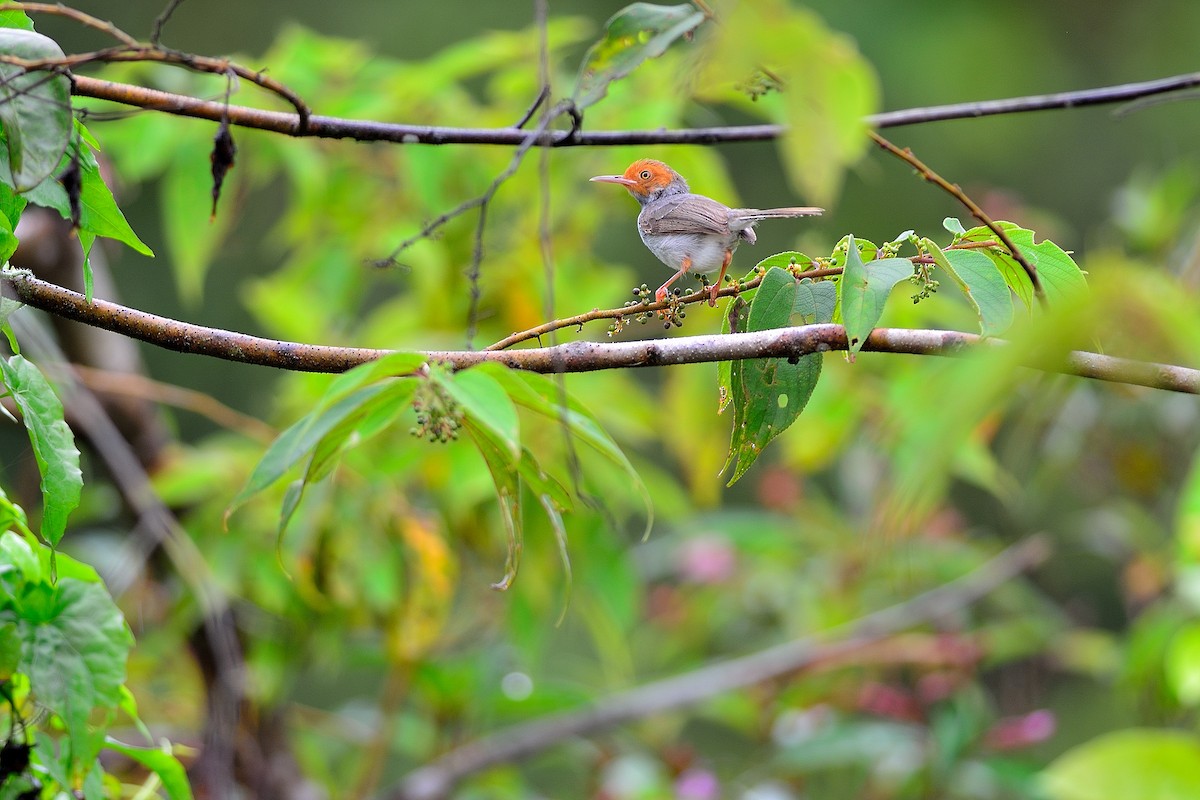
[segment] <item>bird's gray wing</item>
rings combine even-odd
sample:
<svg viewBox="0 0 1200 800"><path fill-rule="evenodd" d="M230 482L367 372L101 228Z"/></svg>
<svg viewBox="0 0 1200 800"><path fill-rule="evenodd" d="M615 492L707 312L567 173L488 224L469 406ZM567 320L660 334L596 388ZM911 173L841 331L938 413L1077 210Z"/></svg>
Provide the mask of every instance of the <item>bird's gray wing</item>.
<svg viewBox="0 0 1200 800"><path fill-rule="evenodd" d="M684 194L664 198L645 207L639 217L639 226L644 233L652 235L686 233L699 233L729 236L731 232L729 208L703 195Z"/></svg>

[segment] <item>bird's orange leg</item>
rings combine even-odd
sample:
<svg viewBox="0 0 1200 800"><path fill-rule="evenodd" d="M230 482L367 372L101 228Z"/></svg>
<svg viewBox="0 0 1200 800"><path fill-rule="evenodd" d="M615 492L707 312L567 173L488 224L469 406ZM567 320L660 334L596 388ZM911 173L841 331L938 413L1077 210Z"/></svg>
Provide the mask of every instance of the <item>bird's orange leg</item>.
<svg viewBox="0 0 1200 800"><path fill-rule="evenodd" d="M655 295L656 302L663 302L666 300L668 289L673 283L690 270L692 263L690 257L684 256L680 270L676 273L661 286L656 290Z"/></svg>
<svg viewBox="0 0 1200 800"><path fill-rule="evenodd" d="M710 307L715 306L717 296L725 277L727 269L731 262L733 253L732 250L727 250L716 282L709 287L709 303Z"/></svg>

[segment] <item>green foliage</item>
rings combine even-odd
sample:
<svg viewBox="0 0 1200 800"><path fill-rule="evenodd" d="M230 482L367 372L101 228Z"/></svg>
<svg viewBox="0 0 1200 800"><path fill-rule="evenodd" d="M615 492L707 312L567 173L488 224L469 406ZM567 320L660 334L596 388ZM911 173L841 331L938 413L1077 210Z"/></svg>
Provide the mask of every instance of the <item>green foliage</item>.
<svg viewBox="0 0 1200 800"><path fill-rule="evenodd" d="M734 465L728 486L743 476L765 446L794 422L809 400L821 372L821 354L815 353L797 359L777 358L734 362L730 368L729 389L721 393L734 407L733 430L725 470ZM794 311L798 284L787 271L773 266L768 270L745 311L730 311L726 318L737 316L737 323L730 328L736 332L769 330L787 325Z"/></svg>
<svg viewBox="0 0 1200 800"><path fill-rule="evenodd" d="M52 175L67 151L73 126L70 98L71 90L69 78L64 74L41 70L28 71L12 64L0 64L0 125L4 130L7 161L0 161L0 180L21 192L30 190ZM0 53L34 61L64 58L63 50L52 39L30 30L12 27L0 27Z"/></svg>
<svg viewBox="0 0 1200 800"><path fill-rule="evenodd" d="M675 41L689 34L704 22L706 16L690 4L669 6L646 3L634 3L621 10L606 22L606 37L590 47L584 58L572 97L577 107L581 110L597 102L604 97L611 82L627 75L648 59L658 57Z"/></svg>
<svg viewBox="0 0 1200 800"><path fill-rule="evenodd" d="M71 431L64 418L63 405L38 368L18 354L0 361L0 375L7 394L20 410L37 462L40 474L43 511L40 528L42 541L53 547L57 545L65 531L68 516L79 503L83 482L79 464L79 454Z"/></svg>

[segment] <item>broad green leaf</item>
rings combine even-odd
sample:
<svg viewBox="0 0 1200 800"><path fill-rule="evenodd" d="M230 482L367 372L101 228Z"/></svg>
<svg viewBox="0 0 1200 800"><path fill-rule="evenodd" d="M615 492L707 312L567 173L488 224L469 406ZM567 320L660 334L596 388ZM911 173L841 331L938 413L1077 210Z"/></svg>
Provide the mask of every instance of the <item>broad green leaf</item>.
<svg viewBox="0 0 1200 800"><path fill-rule="evenodd" d="M12 10L0 12L0 27L9 28L17 28L25 30L32 31L34 27L32 21L24 11Z"/></svg>
<svg viewBox="0 0 1200 800"><path fill-rule="evenodd" d="M20 535L11 533L0 535L0 573L13 572L12 576L8 581L14 586L19 586L25 583L49 582L49 572L43 572L42 566L28 542Z"/></svg>
<svg viewBox="0 0 1200 800"><path fill-rule="evenodd" d="M476 425L480 434L492 438L495 444L507 451L508 458L514 461L520 458L521 451L519 425L516 407L509 398L502 384L486 372L478 369L468 369L451 374L435 373L435 377L450 396L457 402L467 418Z"/></svg>
<svg viewBox="0 0 1200 800"><path fill-rule="evenodd" d="M29 677L31 688L38 700L65 721L74 752L79 753L89 744L88 720L95 708L117 708L121 700L121 688L124 682L126 659L134 642L122 615L103 585L62 578L56 585L36 584L28 586L17 607L23 648L21 670Z"/></svg>
<svg viewBox="0 0 1200 800"><path fill-rule="evenodd" d="M646 3L633 3L615 14L606 24L606 37L595 44L585 54L572 97L577 108L581 110L604 98L610 83L626 76L646 60L660 56L672 43L696 29L705 19L705 15L690 3L671 6Z"/></svg>
<svg viewBox="0 0 1200 800"><path fill-rule="evenodd" d="M737 361L731 367L731 396L734 407L733 431L724 471L736 462L728 486L740 479L770 442L792 424L806 405L820 376L822 356L814 353L798 359L793 363L786 357ZM779 328L788 325L795 304L797 282L789 272L773 267L766 274L751 303L747 319L747 331L757 331Z"/></svg>
<svg viewBox="0 0 1200 800"><path fill-rule="evenodd" d="M767 257L758 262L747 278L751 277L759 270L766 270L772 267L789 268L793 267L802 270L812 269L813 263L812 258L801 252L795 251L784 251Z"/></svg>
<svg viewBox="0 0 1200 800"><path fill-rule="evenodd" d="M1035 233L1012 222L998 221L998 225L1036 270L1047 300L1051 305L1077 297L1088 288L1085 275L1067 252L1050 240L1034 243ZM1029 307L1033 302L1032 285L1025 271L1001 245L979 250L993 260L1010 287ZM967 230L961 237L963 241L984 241L997 239L995 234L984 225Z"/></svg>
<svg viewBox="0 0 1200 800"><path fill-rule="evenodd" d="M1041 786L1052 800L1112 800L1116 798L1136 798L1140 800L1192 800L1200 796L1200 740L1195 734L1183 731L1146 729L1125 729L1103 735L1066 752L1041 773Z"/></svg>
<svg viewBox="0 0 1200 800"><path fill-rule="evenodd" d="M805 324L828 323L832 321L837 299L837 285L829 280L815 281L805 278L797 285L792 314L800 316Z"/></svg>
<svg viewBox="0 0 1200 800"><path fill-rule="evenodd" d="M105 748L119 753L148 769L158 776L170 800L190 800L193 796L185 770L179 760L166 748L147 748L128 745L110 737L105 739Z"/></svg>
<svg viewBox="0 0 1200 800"><path fill-rule="evenodd" d="M83 484L78 451L71 431L64 418L63 407L53 389L37 367L18 354L0 361L0 377L21 413L41 475L41 489L43 500L43 512L40 529L42 538L52 546L57 545L65 532L67 517L79 503Z"/></svg>
<svg viewBox="0 0 1200 800"><path fill-rule="evenodd" d="M49 71L29 71L12 64L0 64L0 122L6 134L8 174L5 178L19 193L34 188L55 171L68 147L73 126L70 98L71 86L67 76ZM52 39L32 31L20 28L0 27L0 53L29 60L61 59L65 56L62 50Z"/></svg>
<svg viewBox="0 0 1200 800"><path fill-rule="evenodd" d="M959 219L954 217L945 217L942 224L942 226L949 232L959 237L967 232Z"/></svg>
<svg viewBox="0 0 1200 800"><path fill-rule="evenodd" d="M935 243L928 239L922 239L923 244L932 258L955 282L975 310L980 322L981 335L992 336L1000 334L1011 325L1014 315L1011 290L993 261L987 255L971 250L940 250Z"/></svg>
<svg viewBox="0 0 1200 800"><path fill-rule="evenodd" d="M849 237L849 244L844 272L839 285L841 293L841 313L849 344L850 358L859 351L881 316L887 299L895 285L913 275L912 263L905 258L889 258L863 262L853 237Z"/></svg>

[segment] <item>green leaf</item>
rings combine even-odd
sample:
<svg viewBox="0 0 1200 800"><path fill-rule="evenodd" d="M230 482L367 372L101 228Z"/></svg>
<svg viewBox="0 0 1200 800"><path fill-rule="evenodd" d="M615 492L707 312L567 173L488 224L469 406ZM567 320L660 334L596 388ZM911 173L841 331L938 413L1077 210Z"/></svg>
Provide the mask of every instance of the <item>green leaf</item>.
<svg viewBox="0 0 1200 800"><path fill-rule="evenodd" d="M74 752L84 752L89 742L88 720L95 708L117 708L121 701L121 688L125 679L125 665L133 640L122 615L103 585L62 578L54 587L44 583L30 585L17 604L23 651L21 671L28 675L31 688L39 702L61 717L66 724Z"/></svg>
<svg viewBox="0 0 1200 800"><path fill-rule="evenodd" d="M606 95L609 84L627 75L645 61L662 55L672 43L696 29L705 19L705 15L690 4L670 6L647 3L633 3L618 12L606 22L606 37L589 48L583 60L572 97L577 108L581 110L597 102Z"/></svg>
<svg viewBox="0 0 1200 800"><path fill-rule="evenodd" d="M341 397L328 406L323 401L318 407L284 431L267 450L252 473L246 484L230 504L226 516L247 500L267 488L285 474L311 452L316 445L342 422L360 410L367 402L387 389L387 384L377 383L363 387Z"/></svg>
<svg viewBox="0 0 1200 800"><path fill-rule="evenodd" d="M724 471L736 462L733 473L727 485L732 485L745 473L769 443L793 423L808 402L820 376L822 356L814 353L798 359L793 363L784 358L742 360L732 364L730 393L734 407L733 431ZM788 324L795 305L797 282L789 272L773 267L765 275L751 303L747 320L747 331L759 331L783 327Z"/></svg>
<svg viewBox="0 0 1200 800"><path fill-rule="evenodd" d="M0 64L0 123L5 131L8 154L6 175L2 178L20 192L34 188L55 171L68 147L73 126L70 98L70 81L66 75L45 70L29 71L13 64ZM30 30L0 26L0 53L29 60L63 59L64 52L52 39Z"/></svg>
<svg viewBox="0 0 1200 800"><path fill-rule="evenodd" d="M80 144L81 189L80 194L80 231L102 237L110 238L123 243L142 255L153 257L154 253L136 234L117 205L114 196L101 175L98 163L90 148ZM70 218L69 205L63 218Z"/></svg>
<svg viewBox="0 0 1200 800"><path fill-rule="evenodd" d="M57 545L65 532L67 517L79 503L83 484L78 451L71 431L64 418L63 406L48 382L36 366L19 355L0 361L0 376L21 413L40 470L43 511L40 530L42 538L52 546Z"/></svg>
<svg viewBox="0 0 1200 800"><path fill-rule="evenodd" d="M841 294L841 313L849 344L850 358L859 351L881 316L887 299L895 285L913 274L912 263L905 258L892 258L872 260L864 264L852 235L850 236L843 276L839 283Z"/></svg>
<svg viewBox="0 0 1200 800"><path fill-rule="evenodd" d="M1041 787L1054 800L1111 800L1115 798L1136 798L1140 800L1192 800L1200 796L1200 740L1193 734L1181 731L1145 729L1126 729L1103 735L1066 752L1041 773Z"/></svg>
<svg viewBox="0 0 1200 800"><path fill-rule="evenodd" d="M146 748L129 745L109 737L105 741L105 747L123 755L148 769L158 776L170 800L189 800L193 797L186 772L177 758L166 748Z"/></svg>
<svg viewBox="0 0 1200 800"><path fill-rule="evenodd" d="M549 418L556 424L565 426L571 436L583 443L625 473L644 504L647 519L644 535L648 535L653 523L653 508L647 486L623 452L582 404L568 393L562 392L554 381L542 375L524 372L518 373L499 364L490 363L471 368L492 376L502 384L509 398L518 405Z"/></svg>
<svg viewBox="0 0 1200 800"><path fill-rule="evenodd" d="M949 232L958 236L965 234L965 230L960 220L954 217L946 217L943 221L942 226Z"/></svg>
<svg viewBox="0 0 1200 800"><path fill-rule="evenodd" d="M985 336L999 335L1011 325L1014 312L1010 288L993 261L987 255L971 250L941 250L930 239L922 239L923 245L938 266L945 270L964 294L976 312L980 323L981 334Z"/></svg>
<svg viewBox="0 0 1200 800"><path fill-rule="evenodd" d="M835 283L827 280L815 281L805 278L798 284L791 314L800 316L804 324L828 323L832 321L837 299L837 288Z"/></svg>
<svg viewBox="0 0 1200 800"><path fill-rule="evenodd" d="M0 27L9 28L17 28L32 31L34 27L32 21L24 11L12 10L0 12Z"/></svg>
<svg viewBox="0 0 1200 800"><path fill-rule="evenodd" d="M492 439L495 444L507 451L508 458L514 461L519 459L521 452L519 424L516 408L500 382L486 372L478 369L468 369L448 375L440 372L435 373L435 378L452 398L457 402L469 420L477 427L479 433Z"/></svg>
<svg viewBox="0 0 1200 800"><path fill-rule="evenodd" d="M0 264L7 262L15 252L19 243L15 233L15 228L27 203L26 198L18 194L7 184L0 182Z"/></svg>
<svg viewBox="0 0 1200 800"><path fill-rule="evenodd" d="M1035 233L1012 222L1000 221L996 223L1037 271L1047 302L1052 305L1076 298L1087 289L1086 276L1067 252L1050 240L1034 243ZM1010 287L1029 307L1033 302L1032 285L1022 266L1001 246L992 246L981 251L994 261ZM962 237L962 241L979 241L996 240L995 234L984 225L968 230Z"/></svg>
<svg viewBox="0 0 1200 800"><path fill-rule="evenodd" d="M733 332L743 332L747 330L749 307L749 300L753 298L754 292L739 294L730 300L722 319L721 334L727 334ZM718 362L718 414L723 413L733 398L733 388L732 375L735 362L729 361Z"/></svg>

